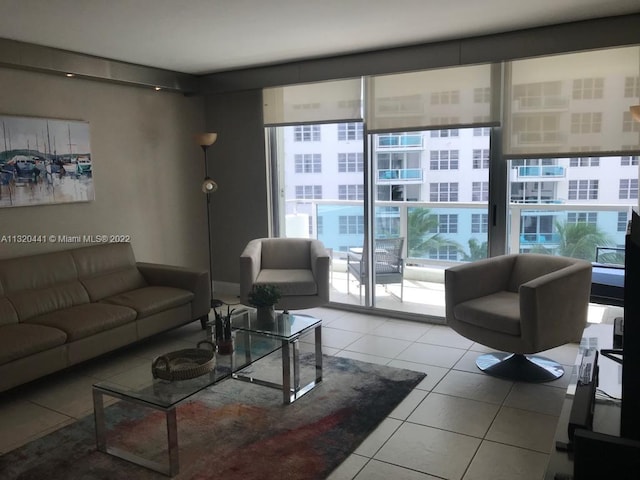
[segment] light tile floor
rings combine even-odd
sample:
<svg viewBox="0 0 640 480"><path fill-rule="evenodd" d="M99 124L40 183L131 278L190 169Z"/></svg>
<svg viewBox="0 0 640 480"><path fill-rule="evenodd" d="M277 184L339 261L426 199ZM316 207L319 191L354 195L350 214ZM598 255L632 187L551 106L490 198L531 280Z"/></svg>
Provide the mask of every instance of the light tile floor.
<svg viewBox="0 0 640 480"><path fill-rule="evenodd" d="M566 365L567 372L559 381L543 384L525 384L501 380L479 373L474 363L475 357L487 349L460 336L447 327L324 308L304 311L323 319L323 352L329 354L424 372L428 375L355 451L329 476L330 480L365 479L423 480L430 479L496 480L539 480L543 478L565 392L577 353L577 344L570 344L542 353ZM136 372L147 372L151 360L160 353L181 348L190 348L202 335L198 321L140 344L4 393L0 395L0 455L92 413L91 385L98 380L119 378L126 382L135 382ZM301 347L310 351L313 343L309 339Z"/></svg>

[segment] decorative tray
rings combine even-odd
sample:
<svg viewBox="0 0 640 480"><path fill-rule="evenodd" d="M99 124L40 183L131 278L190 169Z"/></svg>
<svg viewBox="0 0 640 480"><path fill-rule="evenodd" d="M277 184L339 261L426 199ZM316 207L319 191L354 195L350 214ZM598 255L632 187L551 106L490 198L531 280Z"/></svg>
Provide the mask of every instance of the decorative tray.
<svg viewBox="0 0 640 480"><path fill-rule="evenodd" d="M191 379L205 374L213 370L216 364L215 350L215 346L211 341L203 340L197 344L197 348L174 351L158 357L152 362L152 371L153 377L171 381ZM211 349L199 347L203 344L207 344Z"/></svg>

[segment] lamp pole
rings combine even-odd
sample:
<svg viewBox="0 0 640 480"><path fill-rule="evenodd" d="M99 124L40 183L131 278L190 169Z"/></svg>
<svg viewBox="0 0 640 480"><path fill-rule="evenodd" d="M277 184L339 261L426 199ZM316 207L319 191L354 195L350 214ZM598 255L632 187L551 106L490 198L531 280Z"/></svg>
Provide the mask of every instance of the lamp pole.
<svg viewBox="0 0 640 480"><path fill-rule="evenodd" d="M208 247L209 268L210 278L210 304L211 308L216 308L222 305L222 301L213 297L213 265L211 249L212 245L211 234L211 223L210 202L211 204L210 194L217 190L217 184L209 177L208 172L207 151L210 146L217 140L217 133L204 133L196 136L197 140L203 151L204 156L205 176L202 186L202 190L206 197L207 219Z"/></svg>

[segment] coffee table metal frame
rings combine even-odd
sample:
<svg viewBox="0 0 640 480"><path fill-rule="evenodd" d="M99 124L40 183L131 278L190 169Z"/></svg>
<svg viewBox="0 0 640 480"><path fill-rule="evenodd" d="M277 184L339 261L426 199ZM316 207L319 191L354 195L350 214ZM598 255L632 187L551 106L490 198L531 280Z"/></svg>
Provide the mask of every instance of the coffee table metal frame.
<svg viewBox="0 0 640 480"><path fill-rule="evenodd" d="M250 323L245 327L237 326L238 330L247 330L254 334L277 339L281 341L282 363L282 384L259 379L251 375L242 374L242 370L232 373L233 378L239 380L281 390L283 394L283 403L289 405L310 391L322 381L322 321L316 318L298 314L297 317L306 317L308 325L290 336L281 330L277 322L287 322L287 313L277 319L274 329L255 329ZM299 338L314 329L315 379L303 386L300 385ZM251 350L250 345L245 345L245 350L247 365L253 363L250 358ZM251 336L246 336L246 341L251 342ZM291 370L293 365L293 379Z"/></svg>
<svg viewBox="0 0 640 480"><path fill-rule="evenodd" d="M120 394L94 386L93 389L93 396L95 420L97 450L117 457L169 476L174 476L178 474L179 470L178 439L177 432L176 405L168 408L159 407L140 400L135 399L124 394ZM167 431L168 453L169 462L168 465L153 461L116 447L109 447L107 444L105 418L103 396L106 395L154 409L165 412Z"/></svg>
<svg viewBox="0 0 640 480"><path fill-rule="evenodd" d="M128 391L124 388L120 389L116 386L97 383L92 388L97 450L128 461L168 476L176 476L179 472L179 458L176 407L196 393L209 386L230 377L274 388L283 389L283 404L289 404L308 392L322 381L321 319L305 316L308 324L288 335L285 331L255 329L251 327L250 321L245 321L242 326L235 328L236 332L243 331L247 335L242 335L245 354L245 361L238 366L239 371L235 371L235 354L231 354L231 375L222 376L200 386L177 401L166 403L148 401ZM169 465L148 459L116 447L108 446L105 416L104 396L108 396L164 412L166 421ZM281 340L283 379L282 385L254 378L248 375L242 375L241 371L256 361L278 350L275 348L255 358L252 357L252 335ZM299 337L313 329L315 333L315 380L302 387L300 385L299 347ZM239 312L235 317L248 319L251 315L247 312ZM293 386L291 382L291 360L293 360ZM206 332L211 335L211 325ZM290 346L293 354L291 358Z"/></svg>

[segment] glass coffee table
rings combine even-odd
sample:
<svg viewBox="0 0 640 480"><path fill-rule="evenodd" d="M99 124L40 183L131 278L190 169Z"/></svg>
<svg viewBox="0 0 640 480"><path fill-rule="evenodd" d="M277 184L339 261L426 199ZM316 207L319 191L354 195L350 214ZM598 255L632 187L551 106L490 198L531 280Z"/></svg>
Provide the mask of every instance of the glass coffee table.
<svg viewBox="0 0 640 480"><path fill-rule="evenodd" d="M233 353L225 355L216 353L216 366L211 372L189 380L169 381L152 378L150 362L148 376L140 380L136 386L130 387L107 381L103 381L93 385L93 397L97 450L123 459L169 476L175 476L179 471L179 464L176 407L197 393L221 381L232 378L282 390L284 404L290 404L312 389L322 381L322 371L321 320L310 316L294 314L278 315L274 324L266 326L258 324L254 310L248 309L232 315L232 328L235 344ZM105 416L104 395L164 412L167 426L168 464L154 461L116 447L107 445L107 431ZM278 350L282 351L282 384L258 379L251 375L243 375L243 370ZM299 338L314 330L315 351L315 379L304 386L300 386ZM211 322L207 326L207 339L211 340L213 336L213 326Z"/></svg>
<svg viewBox="0 0 640 480"><path fill-rule="evenodd" d="M282 390L284 404L290 404L309 391L322 381L322 345L321 320L311 316L298 314L278 314L274 323L266 326L257 322L255 311L250 310L233 318L232 327L237 333L245 333L236 338L236 348L240 347L246 356L241 363L248 365L252 363L251 359L253 344L257 337L263 339L271 339L279 343L282 353L282 384L261 380L250 375L244 375L240 369L233 369L232 378ZM302 387L300 383L299 341L300 337L314 330L314 338L315 368L316 374L315 379Z"/></svg>

